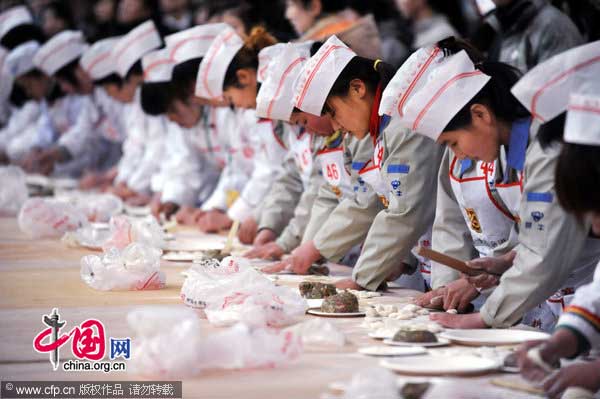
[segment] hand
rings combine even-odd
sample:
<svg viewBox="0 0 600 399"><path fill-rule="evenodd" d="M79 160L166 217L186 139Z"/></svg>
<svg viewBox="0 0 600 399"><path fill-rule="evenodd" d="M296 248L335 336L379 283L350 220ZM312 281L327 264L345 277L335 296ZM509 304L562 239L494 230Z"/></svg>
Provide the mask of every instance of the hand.
<svg viewBox="0 0 600 399"><path fill-rule="evenodd" d="M341 289L363 290L365 290L364 288L359 285L353 280L350 278L348 279L344 279L339 281L335 283L336 288Z"/></svg>
<svg viewBox="0 0 600 399"><path fill-rule="evenodd" d="M136 193L130 189L129 188L125 182L121 182L114 186L108 191L110 192L124 200L135 195Z"/></svg>
<svg viewBox="0 0 600 399"><path fill-rule="evenodd" d="M243 220L240 226L238 233L238 238L242 244L252 244L255 238L257 233L258 225L256 219L250 216Z"/></svg>
<svg viewBox="0 0 600 399"><path fill-rule="evenodd" d="M494 287L498 285L501 277L491 274L483 273L476 276L464 276L470 284L480 290L488 289Z"/></svg>
<svg viewBox="0 0 600 399"><path fill-rule="evenodd" d="M158 220L159 220L160 215L161 211L161 193L159 192L155 192L157 193L154 193L150 202L150 207L152 215Z"/></svg>
<svg viewBox="0 0 600 399"><path fill-rule="evenodd" d="M488 327L485 323L481 317L479 313L461 314L438 313L434 313L430 315L430 319L437 322L443 326L447 328L462 329L479 329Z"/></svg>
<svg viewBox="0 0 600 399"><path fill-rule="evenodd" d="M41 174L45 175L49 175L53 172L55 164L61 160L61 153L59 148L51 148L41 152L38 159L38 169Z"/></svg>
<svg viewBox="0 0 600 399"><path fill-rule="evenodd" d="M526 379L533 382L539 382L548 376L548 373L536 364L528 355L528 351L543 344L546 340L536 340L534 341L529 341L519 346L515 352L515 356L517 357L517 363L520 369L522 376ZM544 357L543 361L547 361Z"/></svg>
<svg viewBox="0 0 600 399"><path fill-rule="evenodd" d="M40 149L35 148L21 158L18 163L21 168L30 173L37 172L38 168L39 160L42 153Z"/></svg>
<svg viewBox="0 0 600 399"><path fill-rule="evenodd" d="M446 291L444 295L444 299L443 306L444 310L455 309L460 313L465 312L470 303L480 294L475 287L469 283L467 279L461 278L450 283L446 287Z"/></svg>
<svg viewBox="0 0 600 399"><path fill-rule="evenodd" d="M542 341L530 341L520 346L516 352L519 366L524 377L530 380L539 382L545 378L548 373L541 368L526 355L529 349L540 346L540 357L546 363L552 365L558 365L561 358L573 357L577 354L579 343L576 335L568 329L558 328L548 340Z"/></svg>
<svg viewBox="0 0 600 399"><path fill-rule="evenodd" d="M175 217L177 223L184 225L192 225L196 224L196 218L197 212L202 210L187 206L183 206L176 212Z"/></svg>
<svg viewBox="0 0 600 399"><path fill-rule="evenodd" d="M561 369L551 375L551 378L547 378L542 385L549 398L553 399L557 399L561 398L564 391L569 387L578 387L586 389L594 393L600 389L600 359L593 362L577 363Z"/></svg>
<svg viewBox="0 0 600 399"><path fill-rule="evenodd" d="M79 188L83 189L84 190L88 190L94 188L98 186L103 182L102 177L100 173L91 172L87 172L86 171L79 181Z"/></svg>
<svg viewBox="0 0 600 399"><path fill-rule="evenodd" d="M256 246L261 246L274 241L277 238L275 234L271 229L265 228L259 232L254 240L253 244Z"/></svg>
<svg viewBox="0 0 600 399"><path fill-rule="evenodd" d="M198 219L196 223L200 230L206 233L216 233L222 230L230 228L233 222L225 213L219 210L212 210L207 212Z"/></svg>
<svg viewBox="0 0 600 399"><path fill-rule="evenodd" d="M178 210L180 206L176 203L172 202L164 202L166 203L162 203L160 208L160 212L164 214L166 220L169 220L173 214L174 215Z"/></svg>
<svg viewBox="0 0 600 399"><path fill-rule="evenodd" d="M135 195L131 196L126 200L127 204L131 205L132 206L143 206L147 205L151 201L151 197L147 194L137 193Z"/></svg>
<svg viewBox="0 0 600 399"><path fill-rule="evenodd" d="M276 242L270 242L264 245L255 246L250 250L242 256L253 259L257 258L269 260L277 260L282 258L284 251Z"/></svg>
<svg viewBox="0 0 600 399"><path fill-rule="evenodd" d="M428 308L433 309L443 309L444 299L446 293L447 287L443 286L428 292L420 296L415 298L414 303L419 306Z"/></svg>
<svg viewBox="0 0 600 399"><path fill-rule="evenodd" d="M477 258L466 262L467 266L473 269L485 271L486 273L496 275L498 276L503 274L507 270L511 267L516 256L516 251L513 250L501 256L497 257L489 257Z"/></svg>
<svg viewBox="0 0 600 399"><path fill-rule="evenodd" d="M275 273L284 270L289 270L297 274L307 274L311 265L322 257L314 245L313 241L308 241L295 249L290 256L279 263L262 269L263 272L270 273Z"/></svg>

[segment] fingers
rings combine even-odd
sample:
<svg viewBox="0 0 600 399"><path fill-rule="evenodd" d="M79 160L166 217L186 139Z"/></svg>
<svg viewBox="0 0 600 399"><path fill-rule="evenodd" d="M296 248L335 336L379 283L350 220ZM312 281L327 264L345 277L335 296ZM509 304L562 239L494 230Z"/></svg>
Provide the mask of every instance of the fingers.
<svg viewBox="0 0 600 399"><path fill-rule="evenodd" d="M283 261L276 264L267 266L261 269L262 272L271 274L272 273L277 273L284 270L288 266L288 262L287 261Z"/></svg>
<svg viewBox="0 0 600 399"><path fill-rule="evenodd" d="M250 259L261 258L262 252L262 248L256 246L251 249L243 254L243 257L250 258Z"/></svg>
<svg viewBox="0 0 600 399"><path fill-rule="evenodd" d="M439 296L433 297L430 302L428 307L435 309L441 309L443 306L443 301L444 297L441 295Z"/></svg>
<svg viewBox="0 0 600 399"><path fill-rule="evenodd" d="M569 382L562 370L547 377L542 384L542 388L546 391L548 397L552 399L560 399L563 393L568 386Z"/></svg>

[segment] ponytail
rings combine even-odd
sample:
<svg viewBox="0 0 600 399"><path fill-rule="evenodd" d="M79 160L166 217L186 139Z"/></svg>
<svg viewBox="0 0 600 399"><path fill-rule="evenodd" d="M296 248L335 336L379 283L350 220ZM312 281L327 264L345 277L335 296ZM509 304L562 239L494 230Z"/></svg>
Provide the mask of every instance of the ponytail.
<svg viewBox="0 0 600 399"><path fill-rule="evenodd" d="M396 69L392 66L380 60L374 60L358 56L354 56L342 71L334 83L328 95L329 96L338 96L342 97L347 96L351 80L358 79L363 81L369 90L374 94L380 84L383 90L394 76Z"/></svg>
<svg viewBox="0 0 600 399"><path fill-rule="evenodd" d="M258 68L258 53L264 48L276 44L277 40L262 26L255 26L244 40L244 45L237 53L229 65L225 77L223 85L223 89L233 86L239 88L239 84L236 71L247 68L257 70Z"/></svg>

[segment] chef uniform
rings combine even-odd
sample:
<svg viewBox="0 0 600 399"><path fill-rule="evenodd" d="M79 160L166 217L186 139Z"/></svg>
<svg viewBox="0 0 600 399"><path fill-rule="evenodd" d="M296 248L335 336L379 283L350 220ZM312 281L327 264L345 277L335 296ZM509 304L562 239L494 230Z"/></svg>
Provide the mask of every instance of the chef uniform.
<svg viewBox="0 0 600 399"><path fill-rule="evenodd" d="M284 173L275 181L265 201L258 225L260 230L269 229L277 235L276 243L286 252L290 252L300 244L311 215L311 210L319 188L324 182L319 169L314 163L316 152L323 146L323 138L316 135L302 128L285 123L287 147L289 151L284 162ZM306 60L310 58L310 48L314 42L304 42L273 46L263 49L259 55L259 76L263 75L260 89L257 96L257 113L259 117L289 122L294 106L294 82ZM266 57L262 55L273 48L279 49L279 53L275 56ZM268 62L267 66L261 65Z"/></svg>
<svg viewBox="0 0 600 399"><path fill-rule="evenodd" d="M587 231L557 205L553 191L554 179L553 172L559 148L542 149L536 138L538 123L518 119L511 128L509 150L502 149L496 164L474 169L465 168L463 172L471 173L469 181L452 167L451 183L438 196L440 203L435 229L443 222L468 225L470 242L483 254L497 243L511 247L510 241L515 240L516 244L513 248L517 254L512 266L504 275L481 309L481 317L486 324L493 327L508 327L515 324L526 315L524 322L546 330L552 328L556 318L543 302L558 289L583 283L591 278L589 259L583 263L576 258L584 248L581 259L597 256L600 246L588 241L585 249ZM405 100L400 110L402 124L435 140L458 111L486 85L490 77L477 70L464 50L449 57L440 56L440 52L433 47L425 50L430 54L431 62L426 63L421 75L426 77ZM462 226L453 234L454 225L445 225L441 235L434 230L433 248L455 256L462 250L466 259L473 253L472 248L458 244L466 230ZM552 97L541 96L544 102L566 94L552 90ZM449 199L454 201L454 215L447 217ZM543 66L544 79L557 76ZM515 220L510 231L503 224L509 224L502 217ZM521 94L516 96L524 104L526 95ZM561 111L553 109L550 120ZM537 98L535 89L528 93Z"/></svg>
<svg viewBox="0 0 600 399"><path fill-rule="evenodd" d="M582 337L587 341L585 346L600 349L600 262L596 267L592 283L578 288L569 305L565 309L558 322L557 328L566 328L576 331L578 336ZM593 94L571 94L569 103L565 127L564 142L589 146L600 146L600 90L595 90Z"/></svg>
<svg viewBox="0 0 600 399"><path fill-rule="evenodd" d="M127 135L123 145L123 155L119 163L115 183L126 183L129 188L135 192L149 194L151 187L151 180L153 175L158 172L163 151L164 137L168 128L166 118L146 115L141 108L140 95L140 89L138 88L133 102L125 105L123 110L125 127ZM124 79L133 66L151 51L161 46L161 38L152 21L146 21L133 29L116 43L111 54L116 66L116 72Z"/></svg>
<svg viewBox="0 0 600 399"><path fill-rule="evenodd" d="M232 137L230 150L236 152L241 150L245 159L253 161L252 173L239 196L227 211L228 217L233 220L241 221L251 216L257 219L260 214L261 205L272 184L282 171L283 160L287 151L282 140L283 134L283 125L270 120L257 118L255 110L249 109L236 111L239 120L238 131L238 137ZM224 80L227 69L237 53L244 45L242 38L238 36L232 28L226 27L214 40L203 59L199 68L195 94L199 97L211 99L218 99L222 97Z"/></svg>
<svg viewBox="0 0 600 399"><path fill-rule="evenodd" d="M353 279L361 286L370 290L377 290L395 270L408 260L413 268L407 274L413 274L417 265L410 251L430 227L433 220L435 205L430 199L434 195L441 151L432 142L405 129L399 129L394 121L388 124L389 116L379 116L383 87L378 87L375 94L375 102L370 123L370 139L374 147L368 161L361 165L352 165L357 172L359 185L355 200L344 200L331 216L343 216L347 222L340 221L333 229L320 229L313 242L320 253L329 259L332 249L332 237L348 238L346 231L349 227L358 233L353 238L364 240L362 252L353 272ZM313 114L320 114L330 88L346 65L356 54L333 35L310 60L302 73L305 78L298 87L297 107ZM424 289L421 279L416 288ZM366 191L362 184L368 185L371 189ZM389 92L390 98L396 94Z"/></svg>

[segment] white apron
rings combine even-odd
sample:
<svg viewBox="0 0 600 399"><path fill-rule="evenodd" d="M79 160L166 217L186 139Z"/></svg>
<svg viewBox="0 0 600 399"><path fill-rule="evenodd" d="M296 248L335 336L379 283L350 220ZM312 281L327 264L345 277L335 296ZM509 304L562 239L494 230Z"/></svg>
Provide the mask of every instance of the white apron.
<svg viewBox="0 0 600 399"><path fill-rule="evenodd" d="M495 256L494 251L497 247L504 244L508 248L515 247L519 239L513 225L520 222L518 214L522 197L522 185L523 179L522 172L519 173L519 181L507 184L494 183L497 161L493 163L477 162L476 167L459 177L454 174L457 158L452 159L450 170L450 180L455 197L459 204L464 218L472 237L475 246L481 257ZM544 303L527 312L523 318L523 323L546 331L551 331L563 310L572 299L576 287L586 283L581 281L578 285L571 277L565 283L561 289Z"/></svg>
<svg viewBox="0 0 600 399"><path fill-rule="evenodd" d="M305 190L308 187L313 167L313 156L311 148L312 134L305 131L298 135L292 135L289 143L289 147L293 154L297 166L300 172L302 183Z"/></svg>
<svg viewBox="0 0 600 399"><path fill-rule="evenodd" d="M400 189L393 182L387 183L382 173L382 168L384 161L384 156L385 150L382 141L382 132L374 146L374 154L372 160L366 163L362 169L358 172L360 178L363 180L375 191L385 208L389 206L391 195L395 195L394 190ZM431 265L429 260L417 255L416 248L412 248L412 252L419 262L418 271L420 272L412 275L404 275L400 277L398 283L407 288L412 288L421 291L426 291L430 290L431 284ZM422 246L431 247L431 236L432 232L430 227L426 233L418 239L417 246Z"/></svg>

